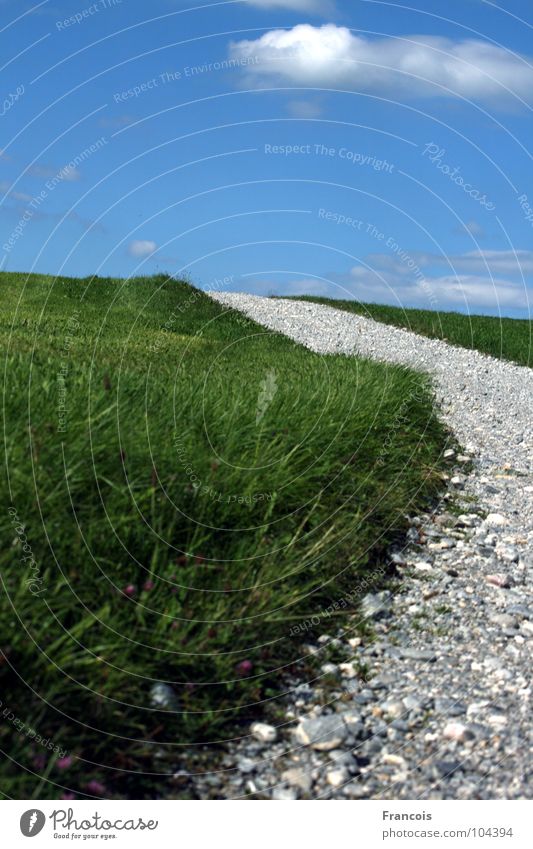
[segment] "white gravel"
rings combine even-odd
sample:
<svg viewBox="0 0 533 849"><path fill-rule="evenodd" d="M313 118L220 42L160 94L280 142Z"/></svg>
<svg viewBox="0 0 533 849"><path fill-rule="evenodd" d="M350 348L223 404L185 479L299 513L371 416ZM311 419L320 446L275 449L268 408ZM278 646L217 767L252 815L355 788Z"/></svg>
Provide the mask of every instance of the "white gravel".
<svg viewBox="0 0 533 849"><path fill-rule="evenodd" d="M420 335L326 306L304 302L279 300L238 293L209 293L219 303L241 311L260 324L284 334L318 353L356 354L374 359L406 365L433 374L437 398L443 406L443 416L462 444L473 446L483 459L498 464L510 462L521 471L531 471L533 456L533 370L489 357L476 351L452 346L438 340L431 340Z"/></svg>
<svg viewBox="0 0 533 849"><path fill-rule="evenodd" d="M307 683L296 675L293 693L284 700L285 720L262 741L254 733L227 746L221 770L191 781L196 797L232 798L258 794L264 798L444 798L469 799L530 798L533 787L531 764L531 648L533 640L533 370L502 361L322 305L228 293L212 293L214 299L320 353L355 354L430 372L443 419L454 432L466 455L456 457L448 492L435 513L414 517L404 552L390 552L400 579L387 591L365 597L359 614L372 620L376 640L366 642L343 631L323 635L308 649L327 656L330 644L350 662L323 663L329 679L338 674L338 688L323 690L320 680ZM371 669L368 684L348 674L354 663ZM464 473L469 455L474 459L472 471ZM450 503L461 512L446 512Z"/></svg>

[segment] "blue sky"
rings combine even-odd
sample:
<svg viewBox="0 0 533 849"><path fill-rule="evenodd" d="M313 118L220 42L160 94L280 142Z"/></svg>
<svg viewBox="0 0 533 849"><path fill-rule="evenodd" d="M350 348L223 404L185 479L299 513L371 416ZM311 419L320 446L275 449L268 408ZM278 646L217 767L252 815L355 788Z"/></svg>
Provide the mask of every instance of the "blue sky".
<svg viewBox="0 0 533 849"><path fill-rule="evenodd" d="M528 317L533 287L533 173L531 155L533 83L533 11L528 0L506 0L505 7L481 0L378 2L371 0L255 0L209 4L178 0L73 2L0 0L3 92L0 167L0 257L3 269L78 275L129 275L162 271L187 275L199 285L260 293L308 293L435 309Z"/></svg>

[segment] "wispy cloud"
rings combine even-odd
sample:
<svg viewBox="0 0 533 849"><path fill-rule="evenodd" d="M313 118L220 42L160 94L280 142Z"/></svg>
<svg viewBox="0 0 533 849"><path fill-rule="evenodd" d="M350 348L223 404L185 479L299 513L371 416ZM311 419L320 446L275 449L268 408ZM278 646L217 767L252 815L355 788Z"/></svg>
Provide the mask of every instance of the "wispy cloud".
<svg viewBox="0 0 533 849"><path fill-rule="evenodd" d="M148 256L154 253L157 249L157 242L150 240L132 240L128 246L128 252L132 257L139 258Z"/></svg>
<svg viewBox="0 0 533 849"><path fill-rule="evenodd" d="M322 104L315 100L298 99L289 101L286 106L288 114L295 118L306 119L312 119L320 117L322 114Z"/></svg>
<svg viewBox="0 0 533 849"><path fill-rule="evenodd" d="M101 117L98 122L99 126L103 128L118 129L127 126L136 120L134 116L127 114L120 115L109 117Z"/></svg>
<svg viewBox="0 0 533 849"><path fill-rule="evenodd" d="M408 256L419 268L446 267L451 271L481 272L495 275L502 274L519 276L533 273L533 251L519 249L515 250L477 250L460 254L441 255L425 252L411 251ZM410 274L409 265L396 255L383 253L370 254L367 258L369 263L378 267L395 271L402 274Z"/></svg>
<svg viewBox="0 0 533 849"><path fill-rule="evenodd" d="M246 65L247 84L263 84L268 80L297 85L323 87L342 87L350 90L402 96L406 98L452 96L492 102L516 101L515 95L529 101L533 91L533 67L529 58L518 56L502 48L477 39L460 40L428 35L371 38L353 34L348 28L329 23L319 27L304 23L287 30L271 30L257 39L234 42L230 44L230 56Z"/></svg>
<svg viewBox="0 0 533 849"><path fill-rule="evenodd" d="M46 180L56 176L67 182L75 182L81 179L81 173L78 168L69 165L58 168L42 164L35 164L29 169L28 173L37 178Z"/></svg>
<svg viewBox="0 0 533 849"><path fill-rule="evenodd" d="M31 195L16 190L12 191L10 182L5 181L0 181L0 192L1 192L8 197L14 200L22 202L29 202L33 199Z"/></svg>
<svg viewBox="0 0 533 849"><path fill-rule="evenodd" d="M324 15L331 14L334 10L335 6L333 2L329 0L247 0L248 5L264 9L285 9L293 11L298 11Z"/></svg>
<svg viewBox="0 0 533 849"><path fill-rule="evenodd" d="M486 234L484 229L482 225L477 221L473 219L467 222L456 228L454 232L460 235L464 235L466 231L466 233L477 239L483 239Z"/></svg>

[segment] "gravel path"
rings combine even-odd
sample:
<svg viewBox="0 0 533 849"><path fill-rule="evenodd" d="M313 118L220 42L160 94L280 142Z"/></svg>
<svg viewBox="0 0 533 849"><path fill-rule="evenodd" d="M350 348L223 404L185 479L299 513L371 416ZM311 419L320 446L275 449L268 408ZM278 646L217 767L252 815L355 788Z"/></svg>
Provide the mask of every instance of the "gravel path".
<svg viewBox="0 0 533 849"><path fill-rule="evenodd" d="M202 776L178 775L196 797L232 798L258 794L262 798L482 799L531 798L530 652L533 634L533 604L531 586L533 571L533 371L324 306L294 301L271 300L242 294L218 293L211 296L269 328L281 332L319 352L358 354L431 372L442 416L465 449L456 457L448 491L436 513L412 517L408 546L401 552L390 552L398 574L390 590L364 597L361 612L372 621L376 639L372 642L335 633L323 634L309 649L322 657L324 678L310 683L296 679L293 693L284 700L285 723L252 725L250 735L227 747L218 770ZM356 671L365 663L370 676L365 684ZM464 512L446 512L450 501Z"/></svg>

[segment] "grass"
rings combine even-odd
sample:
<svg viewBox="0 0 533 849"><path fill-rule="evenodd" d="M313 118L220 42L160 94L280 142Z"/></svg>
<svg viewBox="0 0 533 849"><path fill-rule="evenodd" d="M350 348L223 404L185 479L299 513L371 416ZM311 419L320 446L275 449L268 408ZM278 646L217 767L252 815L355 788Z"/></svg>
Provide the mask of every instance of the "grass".
<svg viewBox="0 0 533 849"><path fill-rule="evenodd" d="M0 770L0 791L12 798L172 797L165 774L178 769L185 749L244 732L266 698L275 699L283 688L283 669L290 668L313 632L292 627L352 592L359 576L371 577L387 545L406 529L406 511L422 509L438 490L447 435L435 415L426 378L407 369L338 356L322 357L223 308L186 283L164 276L130 279L74 279L7 273L1 274L0 342L3 353L4 456L0 519L0 748L5 753ZM149 700L153 682L168 682L178 702L173 709L156 709Z"/></svg>
<svg viewBox="0 0 533 849"><path fill-rule="evenodd" d="M512 361L525 366L531 366L533 362L533 334L530 320L491 317L479 315L466 315L455 312L445 312L417 309L411 309L347 300L339 300L310 296L298 296L298 299L323 304L370 318L383 323L410 330L428 337L444 340L454 345L479 351L497 358Z"/></svg>

